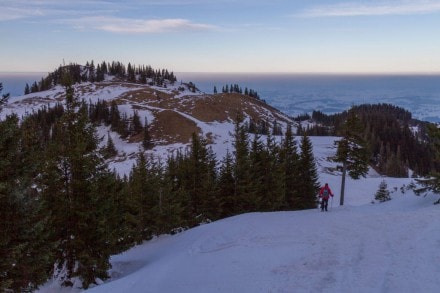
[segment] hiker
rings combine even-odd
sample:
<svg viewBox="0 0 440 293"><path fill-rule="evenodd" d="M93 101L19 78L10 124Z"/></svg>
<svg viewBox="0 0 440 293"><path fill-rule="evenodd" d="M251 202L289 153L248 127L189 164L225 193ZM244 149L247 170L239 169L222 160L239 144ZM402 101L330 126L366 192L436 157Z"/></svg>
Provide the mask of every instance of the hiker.
<svg viewBox="0 0 440 293"><path fill-rule="evenodd" d="M322 187L319 192L319 196L322 200L321 201L321 211L327 211L328 203L329 196L333 197L333 194L329 186L328 187L328 183L325 183L325 186Z"/></svg>

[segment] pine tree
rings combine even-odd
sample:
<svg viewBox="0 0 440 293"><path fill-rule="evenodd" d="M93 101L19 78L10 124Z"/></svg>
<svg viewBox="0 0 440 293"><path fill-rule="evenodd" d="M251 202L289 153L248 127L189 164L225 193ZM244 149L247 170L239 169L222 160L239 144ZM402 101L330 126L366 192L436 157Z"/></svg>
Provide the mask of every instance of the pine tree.
<svg viewBox="0 0 440 293"><path fill-rule="evenodd" d="M112 136L111 138L110 132L108 132L107 137L107 143L105 149L103 150L104 154L104 158L108 159L109 158L116 156L117 154L118 153L113 141Z"/></svg>
<svg viewBox="0 0 440 293"><path fill-rule="evenodd" d="M309 209L316 208L317 194L319 190L318 175L315 160L313 153L313 149L312 144L308 136L304 135L301 140L301 144L300 147L301 151L299 161L300 174L301 182L299 188L298 193L294 201L295 208L302 209Z"/></svg>
<svg viewBox="0 0 440 293"><path fill-rule="evenodd" d="M416 190L415 189L416 194L420 194L424 193L431 192L438 194L440 194L440 173L437 171L432 171L429 177L415 180L422 186ZM435 156L434 161L435 166L439 169L440 163L440 129L435 125L430 125L428 128L430 143L432 150ZM440 199L435 202L435 204L440 204Z"/></svg>
<svg viewBox="0 0 440 293"><path fill-rule="evenodd" d="M33 179L36 175L35 168L38 164L28 165L29 161L28 154L24 150L24 145L21 132L19 128L17 116L8 116L4 121L0 121L0 233L3 237L0 237L0 291L6 291L10 290L17 292L36 289L41 284L47 280L52 264L52 243L49 239L47 221L47 216L41 210L41 202L38 198ZM39 158L36 152L34 160Z"/></svg>
<svg viewBox="0 0 440 293"><path fill-rule="evenodd" d="M158 203L158 198L157 193L158 189L157 184L157 180L151 170L152 170L151 163L147 161L147 159L143 153L139 153L136 163L131 172L129 183L130 197L134 201L134 205L136 208L135 216L137 220L136 222L137 226L135 235L134 236L138 243L140 243L145 240L149 240L154 234L155 230L155 214L153 213L153 209Z"/></svg>
<svg viewBox="0 0 440 293"><path fill-rule="evenodd" d="M30 93L30 88L28 83L26 83L25 89L24 92L25 96L26 95Z"/></svg>
<svg viewBox="0 0 440 293"><path fill-rule="evenodd" d="M148 122L146 117L145 119L145 123L143 129L143 136L142 145L144 149L144 150L148 150L148 149L152 148L153 145L151 137L149 131L149 127Z"/></svg>
<svg viewBox="0 0 440 293"><path fill-rule="evenodd" d="M390 192L387 189L387 183L384 181L386 180L382 180L379 186L379 188L375 195L375 200L382 202L388 201L391 200Z"/></svg>
<svg viewBox="0 0 440 293"><path fill-rule="evenodd" d="M0 100L0 113L2 109L2 106L6 103L9 98L10 94L9 93L5 94L1 94L3 90L3 85L0 81L0 95L1 93Z"/></svg>
<svg viewBox="0 0 440 293"><path fill-rule="evenodd" d="M218 217L218 202L214 195L216 179L216 171L215 173L216 161L211 149L207 149L207 141L193 132L192 137L191 148L188 156L184 161L185 172L184 177L184 186L190 198L190 213L193 218L197 218L199 222L210 220L216 220Z"/></svg>
<svg viewBox="0 0 440 293"><path fill-rule="evenodd" d="M298 189L302 181L299 166L299 158L297 144L292 131L292 127L289 123L281 148L280 155L280 162L283 173L282 176L283 180L285 208L292 210L300 208L296 206L296 198L300 192Z"/></svg>
<svg viewBox="0 0 440 293"><path fill-rule="evenodd" d="M352 179L358 179L362 176L364 178L368 171L368 163L369 159L367 147L365 142L362 138L362 127L360 120L352 109L351 109L348 114L345 124L343 137L340 141L336 142L337 146L337 153L334 159L337 162L341 162L343 165L341 188L340 205L344 205L345 180L347 172Z"/></svg>
<svg viewBox="0 0 440 293"><path fill-rule="evenodd" d="M87 108L84 104L81 105L75 95L68 77L65 82L66 92L66 110L54 128L53 141L48 150L46 163L41 175L39 186L47 212L51 215L50 224L54 238L58 240L58 245L56 249L56 261L58 269L65 272L63 284L67 286L72 286L72 278L77 277L82 281L83 288L88 288L90 284L95 283L98 278L104 280L109 277L107 271L110 267L109 258L114 251L113 244L117 241L109 229L109 218L113 216L112 207L114 176L110 173L99 152L98 145L98 140L93 126L88 119Z"/></svg>
<svg viewBox="0 0 440 293"><path fill-rule="evenodd" d="M238 117L235 123L235 130L233 135L234 175L235 182L234 195L237 201L237 208L239 213L254 211L256 210L255 203L252 192L252 179L250 170L249 143L249 139L248 134L242 123L242 119Z"/></svg>
<svg viewBox="0 0 440 293"><path fill-rule="evenodd" d="M235 215L238 213L237 208L237 204L236 199L234 195L235 184L233 164L233 158L228 149L226 155L221 163L220 168L218 181L217 194L217 198L219 198L220 218L223 218Z"/></svg>

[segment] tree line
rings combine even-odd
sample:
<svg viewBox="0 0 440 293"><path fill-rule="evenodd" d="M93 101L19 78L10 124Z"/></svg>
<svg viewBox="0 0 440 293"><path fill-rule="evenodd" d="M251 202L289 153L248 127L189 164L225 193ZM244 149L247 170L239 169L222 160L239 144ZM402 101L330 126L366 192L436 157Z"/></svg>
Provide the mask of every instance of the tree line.
<svg viewBox="0 0 440 293"><path fill-rule="evenodd" d="M260 96L259 96L258 92L252 89L248 89L246 86L244 92L242 88L237 84L232 84L230 85L226 84L226 85L222 87L221 92L224 93L234 93L243 94L247 96L249 96L258 100L260 100ZM217 87L215 85L214 88L213 93L216 94L218 93Z"/></svg>
<svg viewBox="0 0 440 293"><path fill-rule="evenodd" d="M362 125L362 137L367 143L368 148L370 152L370 164L381 174L393 177L408 177L408 169L414 170L414 175L426 175L437 169L432 160L433 156L431 145L432 143L430 136L427 134L428 122L424 122L413 119L410 112L402 108L387 104L366 104L368 105L353 106L351 110L354 111L359 118ZM313 111L311 118L319 124L306 130L309 135L328 135L341 136L344 123L347 119L349 111L344 112L332 115L327 115L319 111Z"/></svg>
<svg viewBox="0 0 440 293"><path fill-rule="evenodd" d="M118 61L107 62L103 61L95 66L94 60L90 61L87 61L85 67L71 62L69 65L61 65L55 70L39 81L40 82L35 81L32 85L26 84L24 91L25 94L48 90L61 83L63 74L68 71L71 77L73 83L90 82L99 82L104 81L106 76L113 76L128 82L153 85L157 86L166 87L167 82L173 84L177 79L173 72L170 72L166 69L154 69L149 65L141 65L137 66L130 63L127 66Z"/></svg>
<svg viewBox="0 0 440 293"><path fill-rule="evenodd" d="M247 212L308 209L316 207L316 195L318 187L318 177L310 139L304 135L298 145L289 126L281 142L277 143L270 133L264 140L257 134L251 137L242 119L237 118L233 139L233 149L219 162L203 137L194 133L188 150L176 152L164 161L147 156L141 150L130 173L122 177L108 168L110 142L104 147L99 147L101 139L97 135L95 126L105 124L116 130L123 119L118 119L117 107L100 102L92 105L78 99L74 92L72 78L63 77L61 83L66 87L66 106L58 104L52 108L44 108L22 118L12 114L0 122L0 247L0 290L22 291L35 289L53 275L57 276L65 286L72 286L76 277L80 280L84 289L101 279L107 279L111 256L162 233L173 233L207 222ZM145 124L137 128L138 134L145 136L144 129L149 127ZM130 121L130 129L135 129L136 119L134 114Z"/></svg>

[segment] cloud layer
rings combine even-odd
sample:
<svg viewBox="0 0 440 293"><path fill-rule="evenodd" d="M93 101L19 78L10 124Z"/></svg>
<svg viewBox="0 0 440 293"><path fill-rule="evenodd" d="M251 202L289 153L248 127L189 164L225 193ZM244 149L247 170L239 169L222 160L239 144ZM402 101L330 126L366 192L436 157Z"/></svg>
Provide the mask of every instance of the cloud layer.
<svg viewBox="0 0 440 293"><path fill-rule="evenodd" d="M419 1L413 0L415 1L401 1L368 3L366 4L349 2L322 6L313 7L302 12L299 16L308 17L333 17L356 16L373 16L396 15L426 14L431 13L440 12L440 1L423 0Z"/></svg>
<svg viewBox="0 0 440 293"><path fill-rule="evenodd" d="M186 31L196 31L213 30L217 27L207 24L195 23L186 19L153 19L149 20L141 19L132 19L112 17L102 16L95 16L93 17L85 17L75 20L69 20L68 22L75 26L78 29L91 29L124 34L137 34L160 33L164 33Z"/></svg>

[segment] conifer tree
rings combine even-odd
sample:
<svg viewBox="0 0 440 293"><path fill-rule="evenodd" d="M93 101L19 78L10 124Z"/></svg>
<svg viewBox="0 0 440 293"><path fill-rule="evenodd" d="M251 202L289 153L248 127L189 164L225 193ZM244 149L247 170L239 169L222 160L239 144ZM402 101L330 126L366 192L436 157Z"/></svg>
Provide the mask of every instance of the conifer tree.
<svg viewBox="0 0 440 293"><path fill-rule="evenodd" d="M98 149L98 140L93 126L88 119L87 107L79 103L70 82L67 77L65 82L66 94L66 110L59 121L55 126L53 141L48 150L45 167L41 174L39 186L47 211L51 215L50 224L54 239L58 240L55 257L58 269L64 272L63 285L72 286L72 278L77 277L82 281L83 288L88 288L90 284L95 283L98 278L104 280L109 277L107 271L110 267L109 258L111 253L114 253L113 245L116 240L109 229L109 217L114 216L111 205L114 177L109 171Z"/></svg>
<svg viewBox="0 0 440 293"><path fill-rule="evenodd" d="M390 193L387 189L387 185L385 181L386 180L382 180L379 186L379 188L375 195L375 200L382 202L384 202L390 200L391 200Z"/></svg>
<svg viewBox="0 0 440 293"><path fill-rule="evenodd" d="M193 218L198 217L198 221L215 220L218 218L218 202L214 195L216 179L216 173L215 169L216 165L216 161L211 149L207 149L207 141L201 137L194 133L193 132L192 137L191 149L188 156L185 161L185 171L184 180L185 188L189 195L191 208L190 212Z"/></svg>
<svg viewBox="0 0 440 293"><path fill-rule="evenodd" d="M299 189L298 189L302 182L299 166L299 158L297 144L295 139L293 135L292 127L290 123L287 128L286 133L284 139L282 143L280 154L280 161L281 167L283 171L282 177L284 182L284 195L285 207L290 210L296 209L300 208L296 206L296 198L300 193Z"/></svg>
<svg viewBox="0 0 440 293"><path fill-rule="evenodd" d="M232 153L231 155L228 149L226 155L221 164L220 167L218 182L218 186L216 190L218 195L217 198L219 198L220 218L223 218L235 215L238 213L237 208L237 202L235 196L234 197L235 184Z"/></svg>
<svg viewBox="0 0 440 293"><path fill-rule="evenodd" d="M255 211L255 203L252 192L252 181L250 169L249 146L249 137L247 132L240 117L237 117L235 124L235 128L233 136L233 145L234 149L233 153L234 157L234 177L235 181L234 196L237 202L237 207L240 213Z"/></svg>
<svg viewBox="0 0 440 293"><path fill-rule="evenodd" d="M154 235L155 227L155 214L153 213L153 209L158 203L158 199L157 192L158 188L155 176L151 171L152 170L151 165L143 153L139 153L136 164L131 171L129 185L130 183L130 198L132 198L137 209L135 213L136 221L137 225L136 232L134 236L138 243L140 243L145 240L149 240Z"/></svg>
<svg viewBox="0 0 440 293"><path fill-rule="evenodd" d="M18 119L16 115L7 117L4 121L0 121L0 235L0 284L0 290L5 292L11 290L15 292L26 291L31 291L47 280L52 264L52 244L49 240L47 221L47 216L41 211L41 202L38 198L33 179L35 175L33 166L28 165L29 160L25 158L28 154L23 153L21 134L18 124Z"/></svg>
<svg viewBox="0 0 440 293"><path fill-rule="evenodd" d="M26 95L30 93L30 88L28 83L26 83L25 89L24 92L25 96Z"/></svg>
<svg viewBox="0 0 440 293"><path fill-rule="evenodd" d="M104 154L104 158L108 159L109 158L116 156L117 154L118 153L113 141L112 136L111 138L110 132L108 132L107 137L107 143L105 149L103 150Z"/></svg>
<svg viewBox="0 0 440 293"><path fill-rule="evenodd" d="M319 189L319 185L317 169L313 153L313 149L312 144L308 136L304 135L302 136L300 148L301 150L299 161L301 184L300 184L297 196L295 197L294 204L295 208L302 209L309 209L316 208L317 196Z"/></svg>
<svg viewBox="0 0 440 293"><path fill-rule="evenodd" d="M343 137L340 141L336 142L337 146L337 153L334 160L343 164L341 187L340 205L344 205L345 184L345 180L347 172L352 179L358 179L362 176L364 178L368 171L368 161L369 159L367 147L365 142L362 138L362 126L359 119L353 109L351 109L348 114L345 124Z"/></svg>
<svg viewBox="0 0 440 293"><path fill-rule="evenodd" d="M420 194L428 192L432 192L440 195L440 173L437 171L432 171L429 177L415 180L422 186L416 190L415 189L416 194ZM434 125L430 125L428 129L431 147L435 156L434 163L437 168L440 166L440 129ZM440 199L435 202L435 204L440 204Z"/></svg>
<svg viewBox="0 0 440 293"><path fill-rule="evenodd" d="M10 94L9 93L5 94L2 94L3 89L3 85L0 81L0 95L1 93L0 100L0 111L2 110L2 106L6 103L9 98Z"/></svg>

